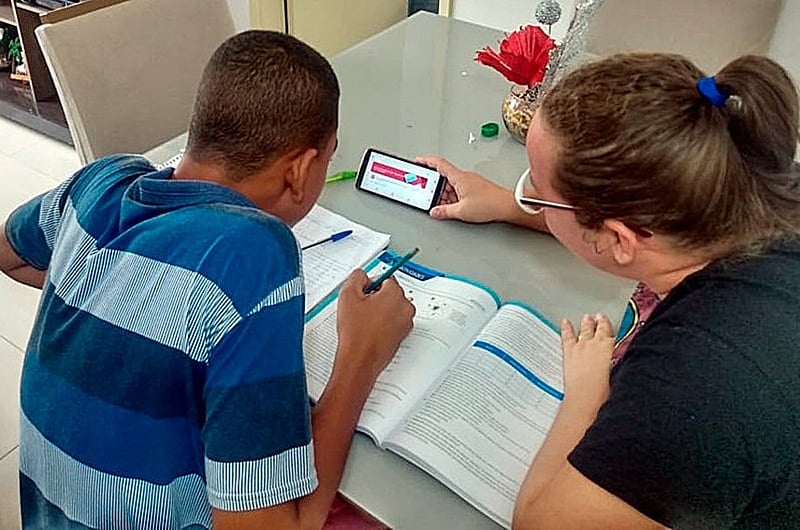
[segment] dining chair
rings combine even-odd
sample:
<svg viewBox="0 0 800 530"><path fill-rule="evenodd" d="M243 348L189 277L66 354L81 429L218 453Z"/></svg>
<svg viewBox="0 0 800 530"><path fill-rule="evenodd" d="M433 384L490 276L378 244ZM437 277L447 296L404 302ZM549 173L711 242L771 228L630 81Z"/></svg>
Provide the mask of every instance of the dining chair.
<svg viewBox="0 0 800 530"><path fill-rule="evenodd" d="M746 54L767 54L783 4L781 0L606 0L598 10L591 24L587 39L587 49L590 53L603 56L621 52L640 51L652 51L678 53L687 56L710 75L736 57Z"/></svg>
<svg viewBox="0 0 800 530"><path fill-rule="evenodd" d="M143 153L186 130L203 68L215 49L236 30L226 0L96 0L74 4L74 17L65 9L54 18L43 17L44 23L35 30L63 107L76 150L83 164L112 153Z"/></svg>

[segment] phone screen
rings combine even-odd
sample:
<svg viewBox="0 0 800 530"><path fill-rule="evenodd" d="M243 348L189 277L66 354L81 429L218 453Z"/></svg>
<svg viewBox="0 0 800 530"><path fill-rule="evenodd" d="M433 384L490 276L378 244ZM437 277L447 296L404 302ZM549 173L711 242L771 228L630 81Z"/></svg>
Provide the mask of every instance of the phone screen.
<svg viewBox="0 0 800 530"><path fill-rule="evenodd" d="M360 189L427 211L433 207L438 199L444 184L445 180L436 170L407 160L372 149L368 149L364 154L358 176L356 186Z"/></svg>

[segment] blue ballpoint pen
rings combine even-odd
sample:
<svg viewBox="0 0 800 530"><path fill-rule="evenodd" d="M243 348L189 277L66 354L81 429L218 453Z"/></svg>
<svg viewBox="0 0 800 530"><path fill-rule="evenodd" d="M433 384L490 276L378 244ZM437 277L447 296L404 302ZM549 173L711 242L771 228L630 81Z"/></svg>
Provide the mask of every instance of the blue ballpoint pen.
<svg viewBox="0 0 800 530"><path fill-rule="evenodd" d="M306 250L330 241L330 242L334 242L339 241L351 235L353 233L352 229L336 233L324 239L310 244L302 247L302 250Z"/></svg>
<svg viewBox="0 0 800 530"><path fill-rule="evenodd" d="M414 248L414 249L399 259L387 270L377 278L370 283L364 290L364 294L370 294L379 288L384 281L390 277L413 257L419 252L419 248Z"/></svg>

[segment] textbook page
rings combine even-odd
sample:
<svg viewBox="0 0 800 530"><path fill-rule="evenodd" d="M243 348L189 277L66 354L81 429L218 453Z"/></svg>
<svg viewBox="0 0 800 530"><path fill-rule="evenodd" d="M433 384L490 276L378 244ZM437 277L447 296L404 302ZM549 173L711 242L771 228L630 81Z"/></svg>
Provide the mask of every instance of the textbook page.
<svg viewBox="0 0 800 530"><path fill-rule="evenodd" d="M520 305L508 304L502 307L463 355L397 431L391 433L385 446L426 470L499 524L510 527L515 499L528 468L554 420L563 396L560 340L558 334L531 310Z"/></svg>
<svg viewBox="0 0 800 530"><path fill-rule="evenodd" d="M339 241L324 243L302 252L302 264L306 298L304 311L307 313L344 282L352 271L367 264L389 245L390 236L354 222L319 205L315 205L308 215L293 227L293 231L301 247L324 239L336 233L353 229L353 234Z"/></svg>
<svg viewBox="0 0 800 530"><path fill-rule="evenodd" d="M497 297L491 290L464 280L446 277L437 272L412 263L399 270L394 275L416 308L413 329L400 346L394 358L378 378L360 416L358 429L372 437L378 445L403 417L428 390L497 310ZM330 376L337 342L336 333L336 301L334 300L306 323L304 342L307 381L310 396L315 400L319 398ZM370 277L375 277L387 269L394 253L386 252L369 272Z"/></svg>

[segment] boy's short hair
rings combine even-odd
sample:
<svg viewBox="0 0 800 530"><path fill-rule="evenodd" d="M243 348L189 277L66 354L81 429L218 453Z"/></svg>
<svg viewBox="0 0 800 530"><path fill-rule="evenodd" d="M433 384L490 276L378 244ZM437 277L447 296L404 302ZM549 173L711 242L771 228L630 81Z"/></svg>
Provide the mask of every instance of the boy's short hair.
<svg viewBox="0 0 800 530"><path fill-rule="evenodd" d="M340 91L336 76L327 60L310 46L289 35L265 30L252 30L237 34L226 41L216 50L206 66L200 84L190 124L187 151L192 158L201 162L221 163L227 177L233 180L241 180L265 167L278 157L297 149L322 148L338 127L338 103Z"/></svg>

